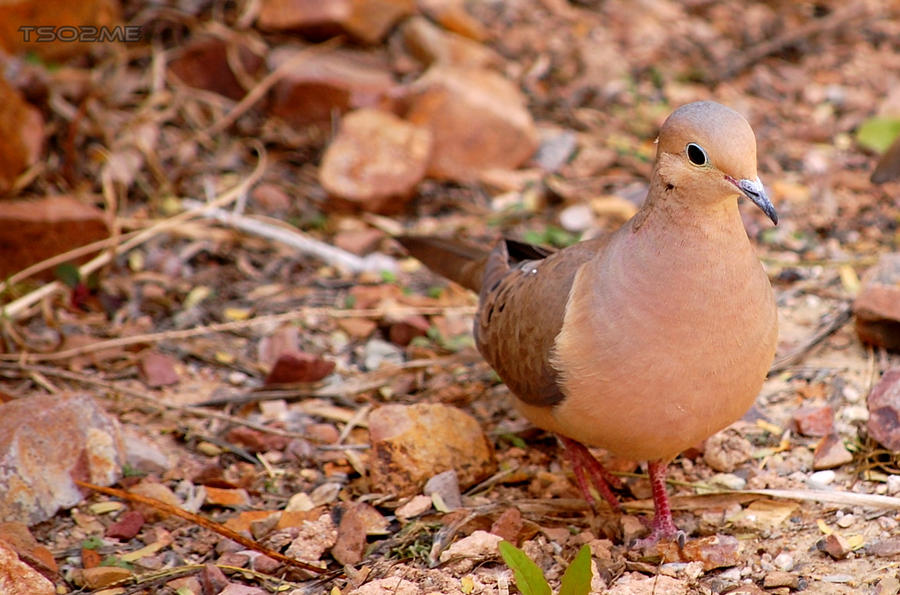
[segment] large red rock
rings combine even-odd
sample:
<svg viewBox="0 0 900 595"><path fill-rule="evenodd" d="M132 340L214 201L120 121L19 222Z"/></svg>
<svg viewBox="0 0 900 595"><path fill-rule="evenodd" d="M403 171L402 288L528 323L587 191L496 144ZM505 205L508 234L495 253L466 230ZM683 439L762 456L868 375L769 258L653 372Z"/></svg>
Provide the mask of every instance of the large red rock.
<svg viewBox="0 0 900 595"><path fill-rule="evenodd" d="M374 109L362 109L349 114L343 118L339 132L326 151L319 172L320 183L329 194L338 199L366 211L377 212L397 211L413 194L418 183L424 178L432 144L431 134L428 129L408 123L390 113Z"/></svg>
<svg viewBox="0 0 900 595"><path fill-rule="evenodd" d="M227 41L216 37L207 37L195 40L177 52L176 56L169 62L169 70L187 85L217 93L235 100L241 99L249 89L242 85L237 74L241 74L251 80L244 84L252 85L264 62L262 57L251 49L250 44L234 40ZM229 44L233 44L243 73L236 73L229 62Z"/></svg>
<svg viewBox="0 0 900 595"><path fill-rule="evenodd" d="M406 116L410 122L429 128L433 134L434 144L428 171L429 176L465 182L477 180L481 172L492 169L514 169L530 157L538 146L538 134L532 118L526 107L525 97L515 85L501 75L489 70L434 65L411 86L410 106Z"/></svg>
<svg viewBox="0 0 900 595"><path fill-rule="evenodd" d="M892 350L900 350L900 253L882 254L878 262L863 275L862 287L853 305L856 321L856 331L861 341Z"/></svg>
<svg viewBox="0 0 900 595"><path fill-rule="evenodd" d="M60 509L73 506L82 500L82 493L73 480L78 479L106 487L119 480L125 460L125 451L117 421L107 413L87 394L54 394L21 398L0 405L0 521L18 521L31 525L48 519Z"/></svg>
<svg viewBox="0 0 900 595"><path fill-rule="evenodd" d="M492 474L497 468L491 444L474 418L460 409L440 404L418 404L410 406L392 404L375 409L369 416L369 426L371 447L370 464L371 480L375 490L400 496L408 496L419 493L427 480L436 474L453 469L457 472L460 487L465 489Z"/></svg>
<svg viewBox="0 0 900 595"><path fill-rule="evenodd" d="M42 116L37 109L26 102L19 92L14 88L0 74L0 136L3 140L0 144L0 195L9 192L17 176L37 161L41 153L44 137L44 124Z"/></svg>
<svg viewBox="0 0 900 595"><path fill-rule="evenodd" d="M0 277L6 277L31 265L74 248L108 237L109 231L103 211L71 196L47 196L39 199L0 201L0 261Z"/></svg>
<svg viewBox="0 0 900 595"><path fill-rule="evenodd" d="M416 0L263 0L257 22L260 28L271 30L296 30L317 36L330 36L343 32L367 43L374 43L380 41L400 18L414 13Z"/></svg>
<svg viewBox="0 0 900 595"><path fill-rule="evenodd" d="M0 539L0 593L7 595L55 595L56 591L55 586L46 578L37 571L22 561L14 550L5 542Z"/></svg>
<svg viewBox="0 0 900 595"><path fill-rule="evenodd" d="M289 70L271 90L270 111L297 127L315 123L329 123L333 117L354 109L392 103L391 93L395 85L390 71L385 63L373 55L351 50L336 50L328 52L302 54L303 50L296 47L279 47L270 52L269 67L273 70L285 64L293 64L285 67Z"/></svg>

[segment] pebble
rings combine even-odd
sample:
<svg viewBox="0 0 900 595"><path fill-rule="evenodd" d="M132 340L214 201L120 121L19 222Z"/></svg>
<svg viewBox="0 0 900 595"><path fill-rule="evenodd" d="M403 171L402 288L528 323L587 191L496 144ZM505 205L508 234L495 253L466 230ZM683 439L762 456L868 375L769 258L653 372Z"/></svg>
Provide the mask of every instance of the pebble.
<svg viewBox="0 0 900 595"><path fill-rule="evenodd" d="M900 475L890 475L887 479L886 485L888 494L893 496L900 493Z"/></svg>
<svg viewBox="0 0 900 595"><path fill-rule="evenodd" d="M807 486L811 489L824 489L835 480L836 474L833 470L823 470L812 473L806 480Z"/></svg>
<svg viewBox="0 0 900 595"><path fill-rule="evenodd" d="M365 370L372 371L377 369L385 362L389 363L400 364L403 362L403 353L400 348L386 341L378 339L372 339L365 345L363 357Z"/></svg>
<svg viewBox="0 0 900 595"><path fill-rule="evenodd" d="M718 473L710 477L709 482L714 485L733 490L740 490L744 489L747 483L745 479L731 473Z"/></svg>
<svg viewBox="0 0 900 595"><path fill-rule="evenodd" d="M836 523L839 527L843 528L847 528L851 526L855 522L855 518L853 514L847 514L837 519Z"/></svg>
<svg viewBox="0 0 900 595"><path fill-rule="evenodd" d="M562 228L570 232L579 232L587 230L594 225L596 221L590 206L586 204L575 204L562 210L559 215L559 221Z"/></svg>
<svg viewBox="0 0 900 595"><path fill-rule="evenodd" d="M783 552L776 556L773 562L778 569L785 572L788 572L792 570L794 566L794 559L788 552Z"/></svg>

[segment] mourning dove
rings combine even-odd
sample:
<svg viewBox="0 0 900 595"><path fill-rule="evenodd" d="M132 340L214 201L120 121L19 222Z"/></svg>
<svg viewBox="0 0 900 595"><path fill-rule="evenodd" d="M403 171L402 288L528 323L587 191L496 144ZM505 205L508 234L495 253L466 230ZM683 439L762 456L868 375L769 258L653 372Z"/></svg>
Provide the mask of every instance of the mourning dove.
<svg viewBox="0 0 900 595"><path fill-rule="evenodd" d="M749 123L734 110L713 102L693 102L674 111L662 126L647 198L637 214L614 233L554 252L506 239L490 252L451 240L409 236L398 238L408 251L433 270L480 294L474 329L477 348L513 393L518 410L536 426L557 434L573 466L577 485L591 502L588 479L616 511L620 507L610 488L619 484L583 445L600 447L623 458L648 462L655 510L650 536L638 545L645 546L679 535L672 518L665 486L666 465L673 457L740 418L756 399L774 356L777 333L777 316L772 288L743 227L736 199L745 195L777 224L776 213L757 175L755 138Z"/></svg>

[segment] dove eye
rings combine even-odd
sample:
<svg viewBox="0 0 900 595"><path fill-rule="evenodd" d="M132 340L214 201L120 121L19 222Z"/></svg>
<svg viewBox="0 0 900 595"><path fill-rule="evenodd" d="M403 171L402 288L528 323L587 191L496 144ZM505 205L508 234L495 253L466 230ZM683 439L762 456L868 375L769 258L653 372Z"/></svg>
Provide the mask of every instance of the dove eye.
<svg viewBox="0 0 900 595"><path fill-rule="evenodd" d="M693 165L702 166L709 164L709 159L705 150L697 144L692 142L687 144L686 151L688 158Z"/></svg>

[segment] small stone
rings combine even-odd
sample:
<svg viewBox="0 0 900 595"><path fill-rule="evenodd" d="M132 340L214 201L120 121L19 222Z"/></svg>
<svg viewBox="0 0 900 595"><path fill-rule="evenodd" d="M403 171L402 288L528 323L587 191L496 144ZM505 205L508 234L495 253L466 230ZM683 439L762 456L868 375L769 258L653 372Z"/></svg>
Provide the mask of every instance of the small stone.
<svg viewBox="0 0 900 595"><path fill-rule="evenodd" d="M732 490L741 490L745 488L747 483L745 479L732 473L718 473L709 478L708 482L712 485L721 487Z"/></svg>
<svg viewBox="0 0 900 595"><path fill-rule="evenodd" d="M262 213L274 216L278 216L286 214L290 209L293 201L289 195L280 187L274 184L268 183L261 183L250 192L251 204L255 206Z"/></svg>
<svg viewBox="0 0 900 595"><path fill-rule="evenodd" d="M363 356L363 365L366 370L373 371L377 369L384 363L400 364L404 361L403 351L391 343L378 339L370 339L365 346Z"/></svg>
<svg viewBox="0 0 900 595"><path fill-rule="evenodd" d="M647 530L645 526L638 517L631 515L621 515L620 519L620 523L622 531L622 537L623 543L628 544L632 543L646 533Z"/></svg>
<svg viewBox="0 0 900 595"><path fill-rule="evenodd" d="M315 355L299 351L288 351L281 353L264 383L265 385L307 382L315 382L321 380L333 372L336 363Z"/></svg>
<svg viewBox="0 0 900 595"><path fill-rule="evenodd" d="M262 588L236 583L230 583L216 595L268 595L268 591Z"/></svg>
<svg viewBox="0 0 900 595"><path fill-rule="evenodd" d="M370 470L372 484L380 491L401 496L417 494L428 478L438 473L452 469L457 473L460 487L464 489L492 474L497 469L491 444L474 418L460 409L440 404L417 404L411 406L387 405L374 410L369 417L369 428L371 445Z"/></svg>
<svg viewBox="0 0 900 595"><path fill-rule="evenodd" d="M250 500L247 491L241 488L235 489L225 489L206 486L206 505L219 506L231 508L236 508L249 506Z"/></svg>
<svg viewBox="0 0 900 595"><path fill-rule="evenodd" d="M534 163L543 170L547 172L555 172L568 162L578 147L578 140L576 135L570 130L551 129L542 131L540 144L533 158ZM589 210L590 205L585 205Z"/></svg>
<svg viewBox="0 0 900 595"><path fill-rule="evenodd" d="M289 499L287 506L284 508L285 512L304 511L312 510L316 506L311 497L303 491L299 493L295 494Z"/></svg>
<svg viewBox="0 0 900 595"><path fill-rule="evenodd" d="M47 196L38 199L8 200L0 201L0 229L17 231L4 234L2 248L3 258L0 258L0 278L5 278L31 265L83 245L109 237L109 230L104 212L85 201L71 196ZM11 167L11 161L3 155L3 151L10 150L16 143L8 141L0 144L0 163L4 163L4 167ZM0 193L4 188L3 174L0 170ZM0 106L5 105L0 91ZM0 77L0 88L3 83ZM4 117L0 112L0 120Z"/></svg>
<svg viewBox="0 0 900 595"><path fill-rule="evenodd" d="M855 516L852 514L846 514L841 517L837 519L836 523L839 527L844 528L849 528L855 521Z"/></svg>
<svg viewBox="0 0 900 595"><path fill-rule="evenodd" d="M416 495L403 505L397 508L394 512L397 517L404 520L412 519L423 514L432 508L432 499L424 495Z"/></svg>
<svg viewBox="0 0 900 595"><path fill-rule="evenodd" d="M399 577L391 577L372 580L365 583L359 587L350 591L347 595L421 595L422 591L415 583Z"/></svg>
<svg viewBox="0 0 900 595"><path fill-rule="evenodd" d="M340 329L347 333L350 337L358 339L366 339L371 336L378 326L376 322L370 319L358 318L342 318L337 320L337 324Z"/></svg>
<svg viewBox="0 0 900 595"><path fill-rule="evenodd" d="M574 232L582 232L589 229L596 224L596 219L590 206L586 204L577 204L564 208L559 215L560 226L567 231Z"/></svg>
<svg viewBox="0 0 900 595"><path fill-rule="evenodd" d="M93 590L102 588L122 580L132 578L133 574L129 569L111 566L99 566L97 567L82 570L82 576L86 587Z"/></svg>
<svg viewBox="0 0 900 595"><path fill-rule="evenodd" d="M806 480L807 486L811 489L825 489L835 480L836 476L835 472L831 470L823 470L811 474Z"/></svg>
<svg viewBox="0 0 900 595"><path fill-rule="evenodd" d="M887 492L890 495L894 496L900 493L900 475L889 475L886 480Z"/></svg>
<svg viewBox="0 0 900 595"><path fill-rule="evenodd" d="M867 546L867 551L875 556L888 558L900 555L900 536L893 536L874 543Z"/></svg>
<svg viewBox="0 0 900 595"><path fill-rule="evenodd" d="M446 507L446 510L451 511L461 507L462 502L458 479L457 475L455 470L451 469L437 474L428 479L425 484L423 490L423 494L427 496L432 497L437 494Z"/></svg>
<svg viewBox="0 0 900 595"><path fill-rule="evenodd" d="M181 507L181 501L169 487L165 485L149 479L145 479L130 488L130 492L156 500L174 507ZM134 503L133 506L136 511L140 512L146 521L150 522L154 522L169 517L168 513L162 511L158 508L148 504L138 503Z"/></svg>
<svg viewBox="0 0 900 595"><path fill-rule="evenodd" d="M773 561L774 565L780 570L784 572L788 572L792 570L794 566L794 560L792 555L786 552L783 552L777 555Z"/></svg>
<svg viewBox="0 0 900 595"><path fill-rule="evenodd" d="M343 49L313 53L297 47L282 45L269 52L269 66L272 71L280 67L288 69L271 90L270 111L294 126L300 127L312 124L329 124L334 116L357 108L378 106L387 102L395 85L391 72L386 64L363 52Z"/></svg>
<svg viewBox="0 0 900 595"><path fill-rule="evenodd" d="M852 462L854 456L847 449L844 444L842 439L835 433L830 433L822 438L819 442L814 452L813 463L813 468L817 470L829 469L843 465Z"/></svg>
<svg viewBox="0 0 900 595"><path fill-rule="evenodd" d="M821 540L816 544L818 549L828 554L835 559L843 559L850 553L851 547L848 541L838 533L832 533Z"/></svg>
<svg viewBox="0 0 900 595"><path fill-rule="evenodd" d="M311 499L316 506L319 506L333 502L337 499L342 488L342 484L335 482L327 482L315 488L310 495Z"/></svg>
<svg viewBox="0 0 900 595"><path fill-rule="evenodd" d="M872 389L867 399L867 404L869 411L869 418L867 425L869 435L886 448L892 451L900 451L900 367L895 367L886 371L880 380Z"/></svg>
<svg viewBox="0 0 900 595"><path fill-rule="evenodd" d="M512 543L516 543L519 534L523 527L523 521L521 513L516 507L509 507L492 523L490 532ZM548 532L552 533L553 529L562 529L560 537L550 540L563 546L568 535L568 530L564 528L548 527L543 527L543 532L549 536Z"/></svg>
<svg viewBox="0 0 900 595"><path fill-rule="evenodd" d="M502 58L490 48L465 37L438 27L423 17L415 16L404 22L402 29L403 42L409 52L418 60L428 66L435 63L454 66L471 67L490 67L502 64Z"/></svg>
<svg viewBox="0 0 900 595"><path fill-rule="evenodd" d="M704 461L714 470L728 473L733 472L736 467L750 459L754 451L752 444L745 438L734 431L727 429L715 434L706 440L704 450Z"/></svg>
<svg viewBox="0 0 900 595"><path fill-rule="evenodd" d="M829 405L816 407L810 406L801 407L793 413L792 419L800 434L807 436L825 436L833 431L834 421L834 413L832 409Z"/></svg>
<svg viewBox="0 0 900 595"><path fill-rule="evenodd" d="M141 355L138 361L138 371L140 376L146 385L154 388L176 384L179 382L179 376L176 370L176 360L170 356L158 352L153 350L148 350Z"/></svg>
<svg viewBox="0 0 900 595"><path fill-rule="evenodd" d="M108 527L105 535L110 538L131 539L139 533L144 523L144 518L142 514L135 510L124 512L117 520L117 521Z"/></svg>
<svg viewBox="0 0 900 595"><path fill-rule="evenodd" d="M346 115L341 122L339 132L325 152L319 171L319 180L325 190L333 197L343 202L366 211L383 213L396 212L412 197L419 182L425 177L432 146L432 134L426 127L414 125L386 112L375 109L360 109Z"/></svg>
<svg viewBox="0 0 900 595"><path fill-rule="evenodd" d="M486 531L476 530L470 535L461 539L442 552L440 556L440 562L445 563L456 572L461 573L469 572L478 563L491 559L495 559L499 557L498 545L502 538Z"/></svg>
<svg viewBox="0 0 900 595"><path fill-rule="evenodd" d="M284 553L288 556L310 563L319 561L324 552L334 546L337 538L337 529L329 513L324 513L316 521L305 521L299 529L298 534Z"/></svg>
<svg viewBox="0 0 900 595"><path fill-rule="evenodd" d="M741 544L735 537L728 535L714 535L687 541L683 548L679 548L677 543L670 541L660 542L656 547L664 562L678 561L683 562L701 562L703 570L707 571L717 568L735 566L741 562Z"/></svg>
<svg viewBox="0 0 900 595"><path fill-rule="evenodd" d="M388 333L388 336L391 342L397 345L406 347L415 337L425 337L430 327L430 323L424 316L418 315L413 315L406 317L399 321L391 323Z"/></svg>
<svg viewBox="0 0 900 595"><path fill-rule="evenodd" d="M763 587L767 589L771 589L779 587L787 587L793 589L798 589L800 581L798 576L789 572L781 571L773 571L768 573L763 580Z"/></svg>
<svg viewBox="0 0 900 595"><path fill-rule="evenodd" d="M881 254L877 263L862 276L862 286L853 304L856 321L856 331L861 341L892 350L900 350L900 253ZM898 450L894 447L888 447L892 450Z"/></svg>
<svg viewBox="0 0 900 595"><path fill-rule="evenodd" d="M79 479L107 487L119 480L126 459L118 422L86 394L54 394L25 397L0 404L0 485L8 488L0 491L0 521L13 520L32 525L50 518L61 508L73 506L83 499L82 493L72 480Z"/></svg>
<svg viewBox="0 0 900 595"><path fill-rule="evenodd" d="M353 229L340 231L334 235L334 243L337 247L357 255L362 256L373 252L385 236L384 232L378 229L368 228L363 229Z"/></svg>
<svg viewBox="0 0 900 595"><path fill-rule="evenodd" d="M225 38L211 36L194 39L178 50L168 62L168 70L189 86L214 92L237 101L246 95L248 90L243 86L231 67L229 52L234 51L241 70L251 77L257 76L264 62L260 54L251 50L251 43L242 38L236 33Z"/></svg>
<svg viewBox="0 0 900 595"><path fill-rule="evenodd" d="M366 535L383 533L387 527L387 521L375 508L366 503L354 503L342 515L338 530L336 542L331 551L333 557L342 564L356 565L362 560L367 543Z"/></svg>
<svg viewBox="0 0 900 595"><path fill-rule="evenodd" d="M506 78L490 70L434 65L410 87L410 108L406 116L410 122L428 128L433 135L433 146L428 171L429 176L463 182L475 181L481 172L490 169L514 169L530 157L538 146L538 135L532 118L526 107L526 99L520 90Z"/></svg>

